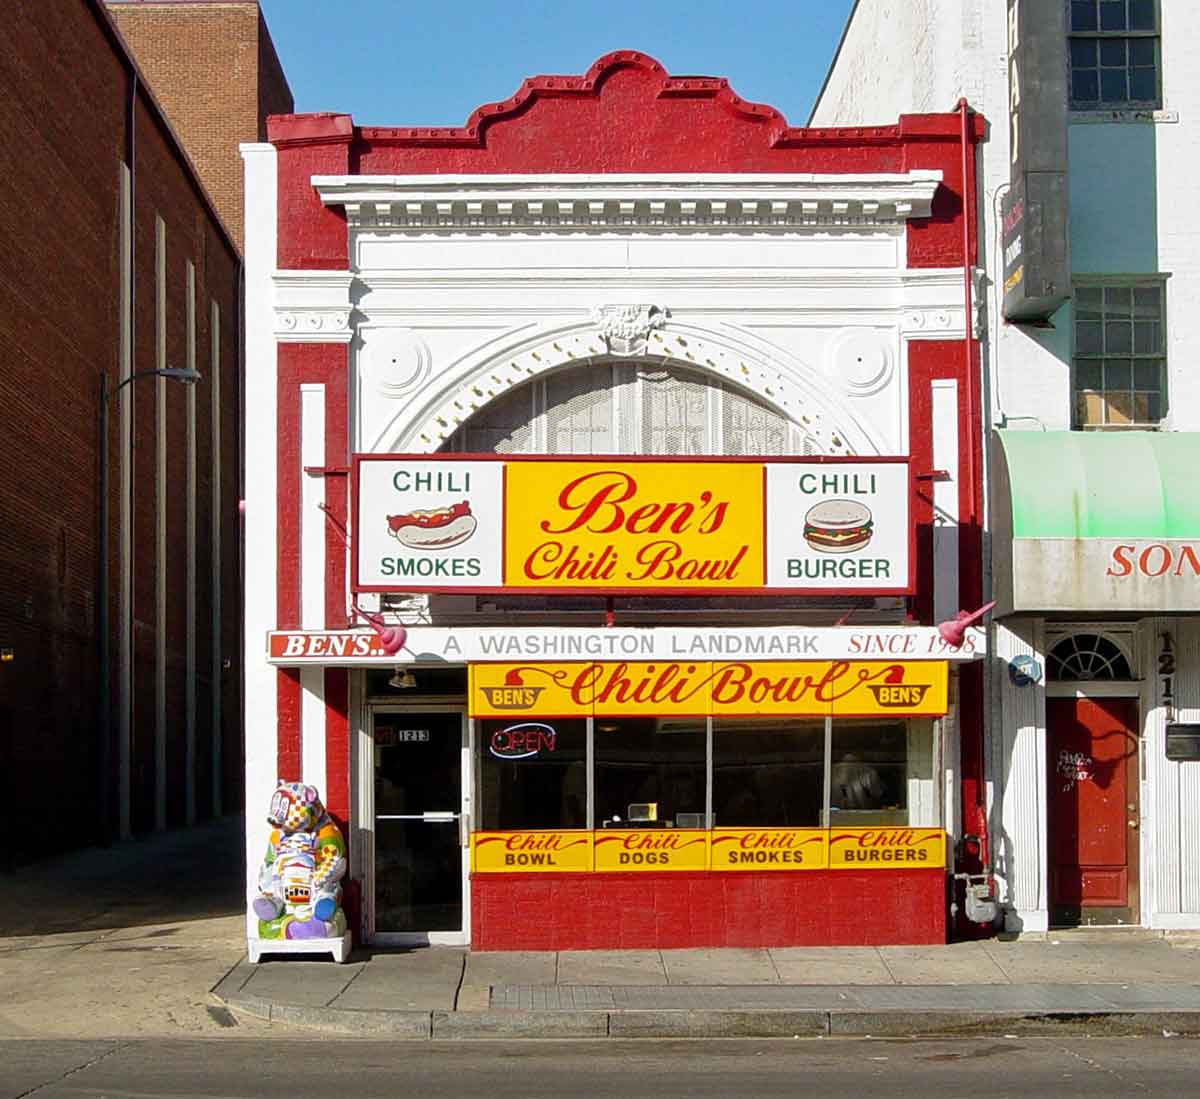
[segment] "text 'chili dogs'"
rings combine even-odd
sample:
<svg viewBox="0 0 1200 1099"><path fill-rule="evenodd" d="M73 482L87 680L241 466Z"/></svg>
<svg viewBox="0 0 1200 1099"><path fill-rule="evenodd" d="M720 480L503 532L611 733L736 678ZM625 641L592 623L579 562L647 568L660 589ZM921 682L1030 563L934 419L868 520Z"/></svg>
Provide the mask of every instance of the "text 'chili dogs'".
<svg viewBox="0 0 1200 1099"><path fill-rule="evenodd" d="M477 520L471 513L469 502L465 500L447 507L428 510L416 510L387 517L390 534L406 547L427 550L443 549L463 543L473 535L477 526Z"/></svg>

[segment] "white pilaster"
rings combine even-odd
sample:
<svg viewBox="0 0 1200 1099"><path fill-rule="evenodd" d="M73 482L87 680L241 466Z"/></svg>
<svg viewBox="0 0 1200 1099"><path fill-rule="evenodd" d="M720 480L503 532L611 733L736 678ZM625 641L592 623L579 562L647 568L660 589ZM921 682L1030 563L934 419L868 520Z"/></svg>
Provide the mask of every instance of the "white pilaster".
<svg viewBox="0 0 1200 1099"><path fill-rule="evenodd" d="M997 696L1000 704L999 827L992 830L991 853L1009 930L1040 931L1048 927L1045 688L1043 675L1039 682L1017 687L1006 669L1016 655L1029 655L1044 666L1041 638L1041 619L1009 619L995 626L996 675L1000 681Z"/></svg>
<svg viewBox="0 0 1200 1099"><path fill-rule="evenodd" d="M265 812L277 775L277 730L276 671L264 661L265 634L277 623L276 582L277 549L276 500L277 476L277 354L272 328L273 306L272 274L277 256L277 159L274 147L268 144L242 144L241 150L245 166L245 325L246 333L244 421L249 427L245 435L245 467L255 473L247 479L244 522L245 598L244 630L246 851L248 876L253 881L265 850L267 831ZM257 936L257 921L247 909L247 930L251 938Z"/></svg>
<svg viewBox="0 0 1200 1099"><path fill-rule="evenodd" d="M934 618L939 622L954 618L961 606L959 594L959 428L958 383L952 379L936 379L931 382L932 436L932 463L935 470L945 471L949 476L932 482L934 524L933 528Z"/></svg>
<svg viewBox="0 0 1200 1099"><path fill-rule="evenodd" d="M300 386L301 415L300 476L301 486L301 618L303 628L319 629L325 626L326 517L321 507L326 500L325 479L322 473L310 474L304 472L306 468L322 468L326 465L325 426L326 395L324 384L307 383Z"/></svg>

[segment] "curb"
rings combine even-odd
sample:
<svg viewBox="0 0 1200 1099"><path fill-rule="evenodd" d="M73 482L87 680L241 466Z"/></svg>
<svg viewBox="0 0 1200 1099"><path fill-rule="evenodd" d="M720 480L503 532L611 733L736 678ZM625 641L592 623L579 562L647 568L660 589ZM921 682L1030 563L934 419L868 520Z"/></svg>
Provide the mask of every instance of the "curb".
<svg viewBox="0 0 1200 1099"><path fill-rule="evenodd" d="M311 1005L273 1003L253 995L222 995L220 984L212 992L232 1011L266 1021L361 1037L381 1036L419 1040L514 1039L547 1039L909 1037L1015 1036L1022 1037L1069 1034L1073 1036L1200 1036L1200 1011L1088 1012L1014 1012L745 1010L501 1011L400 1011L333 1008Z"/></svg>

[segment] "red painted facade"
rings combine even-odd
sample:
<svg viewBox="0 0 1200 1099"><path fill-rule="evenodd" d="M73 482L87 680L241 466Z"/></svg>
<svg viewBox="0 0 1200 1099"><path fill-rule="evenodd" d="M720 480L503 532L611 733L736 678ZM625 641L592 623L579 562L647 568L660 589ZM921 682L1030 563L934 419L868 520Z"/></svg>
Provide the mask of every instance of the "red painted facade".
<svg viewBox="0 0 1200 1099"><path fill-rule="evenodd" d="M721 173L900 173L929 168L943 173L930 218L906 226L907 264L913 268L962 268L964 261L963 208L974 209L974 149L963 159L960 115L909 115L888 126L812 130L790 127L775 109L741 100L723 79L672 77L647 55L623 50L600 59L585 75L531 77L511 98L479 108L462 128L358 127L340 113L271 117L267 135L278 151L278 267L293 270L347 270L348 228L340 210L325 207L311 181L314 175ZM472 944L479 949L638 948L942 942L946 935L945 875L940 871L838 872L793 873L477 876L472 881ZM349 465L347 347L343 344L279 344L278 373L278 629L299 626L300 384L324 382L327 402L326 500L337 524L347 524L349 484L337 469ZM979 394L974 348L958 340L910 343L910 438L917 477L932 470L930 385L936 377L956 380L960 396L960 469L976 475L964 479L959 500L961 605L976 608L981 594ZM963 673L960 717L964 829L984 834L979 676L973 667ZM345 670L326 671L328 806L344 826L350 815L348 707ZM299 778L300 683L295 671L278 671L278 756L280 778ZM932 623L932 497L919 491L917 509L917 592L909 604L914 621ZM326 547L327 628L345 627L346 553L332 523ZM971 115L968 137L972 145L982 139L982 119ZM968 261L975 261L975 243L967 226Z"/></svg>
<svg viewBox="0 0 1200 1099"><path fill-rule="evenodd" d="M472 946L480 950L635 949L804 946L903 945L944 942L946 933L945 875L940 871L861 872L835 870L795 872L546 875L481 874L472 878Z"/></svg>

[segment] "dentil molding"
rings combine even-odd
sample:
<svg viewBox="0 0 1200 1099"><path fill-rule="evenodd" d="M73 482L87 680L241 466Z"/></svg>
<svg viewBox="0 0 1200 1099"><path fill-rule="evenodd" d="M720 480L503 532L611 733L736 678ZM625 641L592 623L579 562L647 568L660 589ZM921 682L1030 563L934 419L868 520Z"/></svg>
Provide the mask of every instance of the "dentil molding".
<svg viewBox="0 0 1200 1099"><path fill-rule="evenodd" d="M325 205L344 207L350 230L387 232L575 230L634 231L648 229L699 232L727 229L781 231L834 226L898 225L911 218L928 218L941 172L920 170L901 174L723 176L719 175L493 176L466 177L422 176L314 176L311 181Z"/></svg>

